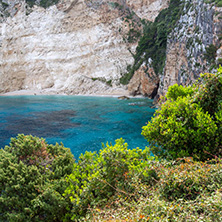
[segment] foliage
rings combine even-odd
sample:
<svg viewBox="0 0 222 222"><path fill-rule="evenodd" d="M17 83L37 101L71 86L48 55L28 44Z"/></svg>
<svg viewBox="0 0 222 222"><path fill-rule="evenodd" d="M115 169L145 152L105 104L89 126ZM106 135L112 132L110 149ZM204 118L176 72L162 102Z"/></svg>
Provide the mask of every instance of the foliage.
<svg viewBox="0 0 222 222"><path fill-rule="evenodd" d="M142 184L136 187L134 193L136 197L135 199L127 199L124 195L120 194L114 198L107 200L106 205L102 206L98 205L90 209L83 221L165 221L220 221L222 214L222 194L221 190L222 180L221 171L222 163L222 159L217 159L210 162L197 162L192 160L192 158L185 159L179 159L176 161L168 161L162 160L152 162L153 168L160 179L159 181L151 186L149 186Z"/></svg>
<svg viewBox="0 0 222 222"><path fill-rule="evenodd" d="M112 87L112 79L108 80L107 80L103 77L95 77L97 78L92 78L93 81L96 81L97 80L102 82L106 84L107 85Z"/></svg>
<svg viewBox="0 0 222 222"><path fill-rule="evenodd" d="M59 0L40 0L40 1L39 5L44 8L48 8L49 6L57 4ZM37 1L35 0L26 0L26 2L29 6L30 7L34 7L32 6L37 5Z"/></svg>
<svg viewBox="0 0 222 222"><path fill-rule="evenodd" d="M116 140L116 145L106 144L98 154L89 152L80 156L79 161L74 163L74 169L72 156L64 147L57 144L54 146L46 144L44 140L30 136L18 135L17 139L12 139L10 146L0 151L0 185L1 189L0 202L0 221L108 221L219 221L222 217L222 159L218 158L199 163L191 158L182 158L169 161L150 156L148 147L143 151L138 148L132 150L128 149L123 139ZM72 171L67 178L69 184L68 186L63 178ZM72 203L68 202L68 197Z"/></svg>
<svg viewBox="0 0 222 222"><path fill-rule="evenodd" d="M131 28L128 33L127 41L130 43L133 43L137 41L141 35L140 31L139 31L135 29Z"/></svg>
<svg viewBox="0 0 222 222"><path fill-rule="evenodd" d="M64 195L69 197L73 205L71 210L72 214L71 219L75 221L86 215L88 209L96 205L104 205L108 199L120 194L125 196L127 198L136 198L130 193L133 193L135 189L135 184L142 183L150 186L156 183L158 178L150 163L155 157L150 157L148 148L143 151L139 148L131 150L127 148L127 143L124 143L124 139L119 139L114 146L107 144L105 148L98 153L85 152L85 154L80 156L78 163L74 163L74 169L72 173L68 178L70 184Z"/></svg>
<svg viewBox="0 0 222 222"><path fill-rule="evenodd" d="M221 160L215 164L211 164L214 163L209 161L207 162L196 162L191 159L193 158L188 158L184 160L178 162L181 164L176 164L170 167L166 174L162 175L163 181L168 181L160 183L160 191L165 199L171 201L179 199L190 200L194 200L202 193L211 193L221 188L222 182L222 176L220 168L222 163Z"/></svg>
<svg viewBox="0 0 222 222"><path fill-rule="evenodd" d="M42 6L44 8L48 8L49 6L57 4L59 0L41 0L40 2L40 6Z"/></svg>
<svg viewBox="0 0 222 222"><path fill-rule="evenodd" d="M124 75L119 81L123 84L127 84L132 77L134 73L143 63L143 62L147 62L150 57L152 60L152 64L151 64L155 71L157 75L161 73L163 69L165 62L166 47L167 43L167 38L168 34L172 31L180 17L181 13L182 15L183 4L181 0L170 0L169 7L161 11L153 23L151 22L147 22L143 21L144 28L143 33L139 41L138 46L136 50L136 54L134 56L134 64L129 72Z"/></svg>
<svg viewBox="0 0 222 222"><path fill-rule="evenodd" d="M49 145L42 139L36 137L20 134L16 138L12 138L10 145L0 150L0 221L62 221L62 218L65 214L69 205L69 201L62 196L63 193L67 186L65 178L67 175L71 173L74 161L73 156L69 149L64 148L63 144Z"/></svg>
<svg viewBox="0 0 222 222"><path fill-rule="evenodd" d="M206 48L206 53L204 55L205 59L211 64L211 63L215 63L216 55L217 47L215 45L211 44Z"/></svg>
<svg viewBox="0 0 222 222"><path fill-rule="evenodd" d="M222 7L222 0L205 0L206 3L215 3L217 7Z"/></svg>
<svg viewBox="0 0 222 222"><path fill-rule="evenodd" d="M190 103L191 97L179 97L176 101L172 101L168 100L161 106L161 110L158 110L155 115L151 122L149 122L147 126L144 126L142 134L149 142L152 147L152 152L158 155L165 157L174 159L178 157L190 156L194 156L201 159L208 155L204 154L203 150L210 152L210 147L214 147L214 136L217 130L217 126L208 113L204 113L198 105L194 103Z"/></svg>
<svg viewBox="0 0 222 222"><path fill-rule="evenodd" d="M220 0L218 0L216 1L217 5L216 3L217 7L222 7L222 1Z"/></svg>
<svg viewBox="0 0 222 222"><path fill-rule="evenodd" d="M217 61L217 63L219 66L222 65L222 58L218 58Z"/></svg>
<svg viewBox="0 0 222 222"><path fill-rule="evenodd" d="M4 0L0 0L0 3L4 10L9 6L9 4L5 2L2 1Z"/></svg>
<svg viewBox="0 0 222 222"><path fill-rule="evenodd" d="M194 100L194 102L198 103L201 108L203 108L204 111L209 113L210 115L214 117L216 113L220 110L221 110L222 96L222 68L221 66L216 74L205 73L207 74L201 74L202 82L204 83L199 86L198 91L195 95Z"/></svg>
<svg viewBox="0 0 222 222"><path fill-rule="evenodd" d="M219 68L217 74L208 74L202 75L202 83L187 87L186 86L183 90L181 86L175 85L169 88L169 91L166 96L166 102L162 104L160 109L156 112L154 117L147 125L143 127L142 135L149 141L153 153L160 156L174 159L179 157L192 156L196 159L203 160L222 154L221 127L222 119L221 117L222 113L221 109L222 105L222 68Z"/></svg>
<svg viewBox="0 0 222 222"><path fill-rule="evenodd" d="M35 0L26 0L26 3L30 6L28 7L33 7L35 4Z"/></svg>
<svg viewBox="0 0 222 222"><path fill-rule="evenodd" d="M194 87L189 86L185 87L181 86L183 85L178 86L178 84L176 84L170 87L169 88L167 93L166 96L167 99L177 100L178 97L184 97L191 96L193 95L195 91Z"/></svg>

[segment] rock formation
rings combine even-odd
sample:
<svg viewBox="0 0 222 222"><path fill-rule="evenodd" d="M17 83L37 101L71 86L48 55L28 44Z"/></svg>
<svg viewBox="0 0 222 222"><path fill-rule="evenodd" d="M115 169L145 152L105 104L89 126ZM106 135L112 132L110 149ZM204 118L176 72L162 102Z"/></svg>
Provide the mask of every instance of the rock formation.
<svg viewBox="0 0 222 222"><path fill-rule="evenodd" d="M83 0L62 0L57 4L45 9L36 5L32 8L28 7L24 0L13 1L9 0L5 0L8 6L4 12L12 15L3 19L0 27L1 31L0 39L1 43L0 54L1 58L0 63L0 93L18 90L50 90L58 93L77 94L85 94L120 93L125 92L126 86L121 85L119 81L121 74L127 72L126 67L133 63L133 59L132 52L134 52L137 44L137 40L133 41L126 40L131 25L127 16L131 16L134 23L134 29L141 31L141 28L135 24L140 22L140 18L132 10L139 11L142 16L144 6L157 3L160 9L164 8L167 1L160 0L152 1L127 1L122 0L113 2L100 0L95 1ZM157 10L151 7L150 11L155 10L151 17L145 16L152 21L157 14ZM133 5L133 9L129 7Z"/></svg>
<svg viewBox="0 0 222 222"><path fill-rule="evenodd" d="M151 67L147 67L145 64L141 66L134 74L128 85L128 89L131 95L135 96L136 95L143 94L141 95L147 96L153 99L157 93L157 92L159 85L159 79L156 75L154 69Z"/></svg>
<svg viewBox="0 0 222 222"><path fill-rule="evenodd" d="M200 73L204 72L208 72L212 70L211 66L211 62L207 61L206 49L210 46L215 46L215 50L219 43L218 34L221 30L222 26L219 20L215 20L217 19L219 14L215 15L215 10L220 12L220 9L212 5L208 4L203 0L186 0L183 9L184 12L180 18L175 28L168 37L167 46L165 67L163 73L160 78L161 79L160 84L159 93L164 95L170 85L176 84L188 85L195 81L199 77Z"/></svg>
<svg viewBox="0 0 222 222"><path fill-rule="evenodd" d="M107 94L111 93L120 94L128 92L133 95L142 94L153 98L157 94L165 94L169 86L175 83L184 85L191 84L203 72L215 69L217 64L222 64L222 47L220 50L220 41L222 33L222 10L214 5L203 0L187 0L181 1L181 13L172 30L167 37L166 51L162 70L153 66L151 57L146 58L146 51L140 53L141 63L135 64L138 43L146 30L146 25L156 20L155 18L161 19L163 9L167 9L171 1L165 0L51 0L52 5L41 7L42 0L0 0L0 11L1 15L0 24L0 93L18 90L35 90L54 93L77 94ZM129 85L122 85L121 79L126 73L131 73ZM206 54L215 52L215 56ZM133 67L133 71L129 72L129 67Z"/></svg>

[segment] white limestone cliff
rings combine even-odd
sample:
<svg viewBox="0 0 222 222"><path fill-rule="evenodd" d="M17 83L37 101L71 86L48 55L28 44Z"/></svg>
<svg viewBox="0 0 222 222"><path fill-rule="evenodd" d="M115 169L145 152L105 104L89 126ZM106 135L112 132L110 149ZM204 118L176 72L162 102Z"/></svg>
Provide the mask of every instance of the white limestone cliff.
<svg viewBox="0 0 222 222"><path fill-rule="evenodd" d="M135 51L138 42L130 43L124 40L124 33L128 32L130 28L119 9L113 6L113 2L102 0L98 1L80 0L61 0L58 4L45 9L41 7L34 6L30 11L23 0L12 1L10 0L5 0L9 4L8 13L12 14L1 21L0 28L0 93L8 92L18 90L47 90L58 93L75 94L90 94L125 93L127 88L119 83L122 73L126 72L127 66L133 63L133 57L131 53ZM158 15L158 11L166 7L168 0L153 0L121 1L114 2L135 11L138 15L147 19L152 20Z"/></svg>

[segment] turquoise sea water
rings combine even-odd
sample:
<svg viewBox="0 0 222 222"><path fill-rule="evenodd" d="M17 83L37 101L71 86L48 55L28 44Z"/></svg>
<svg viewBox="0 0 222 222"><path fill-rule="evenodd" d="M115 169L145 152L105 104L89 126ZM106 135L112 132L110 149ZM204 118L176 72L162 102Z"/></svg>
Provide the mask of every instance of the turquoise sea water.
<svg viewBox="0 0 222 222"><path fill-rule="evenodd" d="M76 158L82 153L86 151L98 151L101 147L101 143L112 142L113 144L116 139L121 137L125 139L131 149L137 147L143 148L147 145L147 141L141 135L141 127L149 121L155 110L152 108L152 100L146 98L125 100L118 100L117 98L101 97L69 96L12 96L8 97L0 97L0 147L2 148L9 143L11 137L15 137L18 133L29 134L45 138L48 143L62 142L65 147L69 147Z"/></svg>

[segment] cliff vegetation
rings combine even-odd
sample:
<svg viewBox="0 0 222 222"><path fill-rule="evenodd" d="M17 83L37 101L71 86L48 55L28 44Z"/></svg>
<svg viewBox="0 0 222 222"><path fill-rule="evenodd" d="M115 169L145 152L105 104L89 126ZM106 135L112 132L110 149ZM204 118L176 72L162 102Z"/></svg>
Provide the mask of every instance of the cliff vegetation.
<svg viewBox="0 0 222 222"><path fill-rule="evenodd" d="M183 1L171 0L168 8L162 10L156 18L154 22L150 22L142 19L143 29L143 33L139 40L138 45L136 49L136 53L134 55L134 63L132 67L128 67L129 72L122 77L120 81L123 84L127 84L130 80L136 70L138 70L143 63L154 68L156 75L162 72L165 64L166 54L167 42L167 38L175 26L181 15L183 11ZM149 65L149 59L151 59L151 63Z"/></svg>
<svg viewBox="0 0 222 222"><path fill-rule="evenodd" d="M221 63L221 32L221 1L187 0L179 0L181 1L170 0L168 8L162 10L156 18L154 22L149 22L142 19L143 31L138 42L138 45L134 54L133 55L134 61L133 65L127 67L128 72L123 75L120 81L123 84L128 84L133 76L136 74L141 73L141 70L148 75L150 79L159 79L159 84L158 95L165 95L167 91L168 87L176 83L183 86L192 84L195 80L199 78L199 74L208 70L215 72ZM157 76L154 78L153 73Z"/></svg>
<svg viewBox="0 0 222 222"><path fill-rule="evenodd" d="M69 150L58 144L54 146L46 143L44 139L31 136L20 135L16 138L12 138L10 145L0 150L0 221L7 221L220 221L222 217L222 140L222 67L214 74L205 73L193 86L185 87L175 85L170 88L166 96L162 98L160 107L153 119L144 127L142 133L150 144L150 148L140 149L128 149L127 144L123 139L118 139L114 145L108 143L97 153L86 152L75 161Z"/></svg>
<svg viewBox="0 0 222 222"><path fill-rule="evenodd" d="M50 6L58 3L60 1L58 0L42 0L38 1L34 0L25 0L27 4L31 7L35 6L33 5L38 5L42 7L46 8Z"/></svg>

